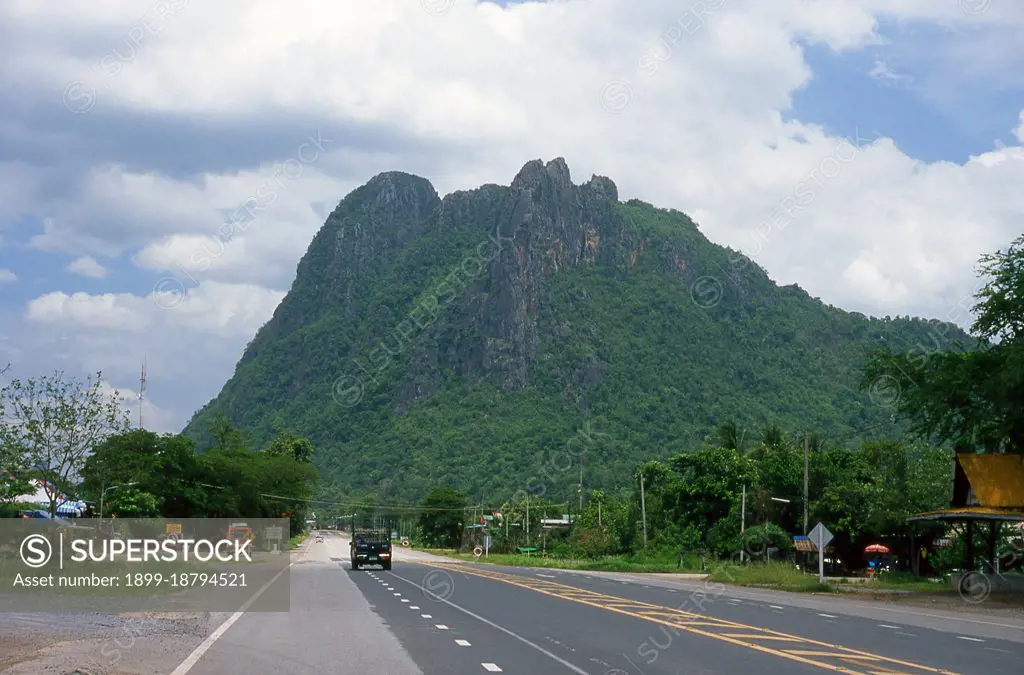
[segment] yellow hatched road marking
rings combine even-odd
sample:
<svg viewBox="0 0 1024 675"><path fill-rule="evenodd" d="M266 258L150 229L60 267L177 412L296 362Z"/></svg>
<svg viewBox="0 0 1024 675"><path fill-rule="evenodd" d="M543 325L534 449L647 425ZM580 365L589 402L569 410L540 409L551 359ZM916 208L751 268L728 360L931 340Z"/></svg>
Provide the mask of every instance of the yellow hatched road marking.
<svg viewBox="0 0 1024 675"><path fill-rule="evenodd" d="M539 582L533 579L475 568L468 565L428 562L424 565L485 578L524 588L550 596L665 625L682 630L828 670L855 675L869 675L858 671L853 671L848 666L827 663L814 659L865 660L880 661L913 669L915 673L904 673L898 671L871 670L872 675L918 675L923 672L944 675L957 675L950 671L873 654L846 647L725 620L654 604L588 591L571 586L548 581ZM747 639L788 641L828 648L832 651L812 657L801 655L798 650L782 650L747 641ZM738 629L755 633L724 633L698 629L695 625L705 625L721 629ZM675 619L658 618L667 615ZM881 664L870 666L877 669Z"/></svg>
<svg viewBox="0 0 1024 675"><path fill-rule="evenodd" d="M756 634L730 633L722 633L721 635L734 638L743 639L772 640L779 641L804 642L803 638L788 636L783 636ZM790 651L787 653L792 653L799 654L799 652Z"/></svg>

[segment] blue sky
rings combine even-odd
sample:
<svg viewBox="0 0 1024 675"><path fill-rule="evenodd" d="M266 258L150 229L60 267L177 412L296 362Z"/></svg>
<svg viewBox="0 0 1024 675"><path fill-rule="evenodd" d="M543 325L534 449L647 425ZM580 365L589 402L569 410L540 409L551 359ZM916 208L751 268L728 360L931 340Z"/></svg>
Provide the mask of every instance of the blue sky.
<svg viewBox="0 0 1024 675"><path fill-rule="evenodd" d="M966 82L955 74L943 73L942 65L931 58L935 45L951 42L957 35L946 28L915 21L907 25L882 20L878 28L883 43L854 51L835 51L823 45L804 45L806 61L813 72L813 79L807 87L796 92L789 117L822 125L837 135L851 135L858 127L862 134L892 138L898 147L910 156L925 162L946 161L964 163L972 156L992 150L996 140L1009 144L1015 142L1010 130L1016 126L1024 101L1024 87L1007 85L1000 77L982 77ZM893 77L886 78L873 75L880 62Z"/></svg>

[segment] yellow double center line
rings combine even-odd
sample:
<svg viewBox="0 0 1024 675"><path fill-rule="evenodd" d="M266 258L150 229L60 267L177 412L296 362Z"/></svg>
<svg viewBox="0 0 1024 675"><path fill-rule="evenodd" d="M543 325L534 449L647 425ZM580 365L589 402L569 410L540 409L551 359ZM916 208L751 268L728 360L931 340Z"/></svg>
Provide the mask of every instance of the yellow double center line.
<svg viewBox="0 0 1024 675"><path fill-rule="evenodd" d="M547 595L667 626L677 630L684 631L825 669L855 675L917 675L923 673L954 675L951 671L913 663L772 630L724 620L678 609L604 594L550 581L486 570L467 564L430 563L423 564L453 572L481 577L524 588Z"/></svg>

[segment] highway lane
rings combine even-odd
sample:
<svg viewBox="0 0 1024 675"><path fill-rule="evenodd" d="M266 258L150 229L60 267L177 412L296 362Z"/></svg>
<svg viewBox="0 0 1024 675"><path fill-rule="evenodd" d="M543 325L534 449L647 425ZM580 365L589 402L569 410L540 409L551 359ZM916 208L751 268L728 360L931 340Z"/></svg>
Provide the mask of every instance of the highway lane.
<svg viewBox="0 0 1024 675"><path fill-rule="evenodd" d="M178 669L151 670L179 675L376 672L389 674L568 673L603 675L713 674L732 675L756 669L760 675L836 672L886 675L933 673L979 674L1024 672L1024 622L999 628L932 617L924 620L944 629L892 621L890 615L847 614L836 598L813 601L801 595L759 594L747 590L661 580L635 575L603 575L461 563L398 549L393 570L348 570L348 540L334 534L324 544L313 544L291 571L292 607L288 614L243 613L222 626L201 644L188 644ZM1008 640L985 631L1012 631Z"/></svg>
<svg viewBox="0 0 1024 675"><path fill-rule="evenodd" d="M341 566L340 559L348 555L347 540L334 536L321 544L310 544L307 553L296 561L290 571L290 611L286 613L244 613L232 615L203 641L190 646L190 651L173 670L155 671L182 675L275 675L281 673L332 675L339 673L370 673L386 675L419 675L421 671L350 579L350 572Z"/></svg>
<svg viewBox="0 0 1024 675"><path fill-rule="evenodd" d="M927 612L922 614L906 609L897 613L888 608L862 603L850 615L851 604L847 598L835 597L809 602L799 594L772 593L768 594L747 593L720 584L677 584L678 588L652 585L631 574L624 583L617 575L599 576L548 570L525 570L521 568L493 568L481 566L480 572L520 578L522 583L532 579L547 580L598 593L676 608L684 613L716 618L784 633L793 633L802 638L913 660L920 660L956 670L955 664L964 669L1009 667L1015 672L1024 670L1024 622L1001 619L984 620L984 616L943 617ZM737 590L745 597L736 597Z"/></svg>
<svg viewBox="0 0 1024 675"><path fill-rule="evenodd" d="M535 645L543 646L586 672L597 673L734 673L755 667L767 673L833 672L868 673L983 673L1024 671L1024 638L1016 641L974 637L970 635L903 625L843 614L838 602L831 613L781 605L731 601L715 586L696 596L634 582L518 568L442 564L426 566L396 563L394 571L374 573L378 580L355 580L361 591L376 598L382 580L399 591L399 581L423 594L423 587L448 602L438 602L452 615L464 614L460 629L468 630L475 619L459 610L465 610L496 624ZM385 619L398 609L382 595L375 606ZM400 641L409 640L418 630L394 626ZM538 672L513 662L504 672ZM561 672L550 663L548 672Z"/></svg>

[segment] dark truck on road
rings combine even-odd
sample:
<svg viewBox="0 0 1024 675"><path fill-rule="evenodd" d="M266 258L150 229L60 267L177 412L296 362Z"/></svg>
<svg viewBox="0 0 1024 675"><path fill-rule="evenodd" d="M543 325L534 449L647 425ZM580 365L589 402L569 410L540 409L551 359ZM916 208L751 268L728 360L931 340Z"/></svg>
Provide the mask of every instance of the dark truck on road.
<svg viewBox="0 0 1024 675"><path fill-rule="evenodd" d="M392 545L388 531L362 528L353 528L350 546L351 566L352 570L359 570L361 566L372 565L380 565L385 570L390 570L392 566Z"/></svg>

